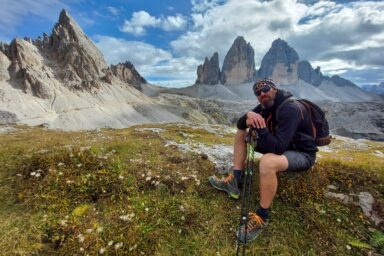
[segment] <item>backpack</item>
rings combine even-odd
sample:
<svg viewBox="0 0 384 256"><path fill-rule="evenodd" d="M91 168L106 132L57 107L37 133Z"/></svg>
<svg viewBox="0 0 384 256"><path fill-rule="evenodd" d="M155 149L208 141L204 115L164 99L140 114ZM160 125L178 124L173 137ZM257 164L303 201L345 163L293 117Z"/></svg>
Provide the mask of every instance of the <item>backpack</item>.
<svg viewBox="0 0 384 256"><path fill-rule="evenodd" d="M288 98L281 103L278 107L276 111L276 116L278 119L278 115L281 108L286 102L292 101L297 102L305 107L310 115L312 126L312 136L315 140L317 146L324 146L330 144L332 140L332 136L330 135L328 121L326 120L324 111L317 105L309 100L303 99L294 99Z"/></svg>

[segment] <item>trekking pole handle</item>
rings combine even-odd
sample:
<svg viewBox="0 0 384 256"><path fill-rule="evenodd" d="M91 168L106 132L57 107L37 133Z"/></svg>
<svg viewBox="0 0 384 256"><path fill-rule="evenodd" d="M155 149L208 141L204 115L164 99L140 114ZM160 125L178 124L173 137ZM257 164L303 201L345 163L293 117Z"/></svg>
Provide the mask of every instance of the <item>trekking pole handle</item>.
<svg viewBox="0 0 384 256"><path fill-rule="evenodd" d="M251 144L252 145L256 145L256 141L258 137L258 134L256 129L254 128L250 128L247 134L246 138L246 142Z"/></svg>

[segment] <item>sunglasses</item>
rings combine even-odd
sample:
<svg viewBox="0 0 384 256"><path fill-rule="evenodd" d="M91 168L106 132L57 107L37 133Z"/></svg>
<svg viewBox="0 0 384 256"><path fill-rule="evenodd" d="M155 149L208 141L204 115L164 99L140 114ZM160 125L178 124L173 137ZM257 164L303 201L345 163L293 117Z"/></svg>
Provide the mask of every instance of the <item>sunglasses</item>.
<svg viewBox="0 0 384 256"><path fill-rule="evenodd" d="M272 87L268 85L264 85L263 87L255 91L255 95L258 96L260 96L262 92L264 93L268 93Z"/></svg>

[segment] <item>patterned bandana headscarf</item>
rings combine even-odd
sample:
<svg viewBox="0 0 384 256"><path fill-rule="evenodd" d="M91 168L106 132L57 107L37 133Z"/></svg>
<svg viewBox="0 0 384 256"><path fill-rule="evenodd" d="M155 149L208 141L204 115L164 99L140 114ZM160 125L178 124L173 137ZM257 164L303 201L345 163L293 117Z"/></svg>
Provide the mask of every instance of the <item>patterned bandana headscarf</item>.
<svg viewBox="0 0 384 256"><path fill-rule="evenodd" d="M277 89L277 87L271 79L264 78L264 79L259 80L253 85L253 89L255 96L256 94L256 92L260 90L267 85L274 89Z"/></svg>

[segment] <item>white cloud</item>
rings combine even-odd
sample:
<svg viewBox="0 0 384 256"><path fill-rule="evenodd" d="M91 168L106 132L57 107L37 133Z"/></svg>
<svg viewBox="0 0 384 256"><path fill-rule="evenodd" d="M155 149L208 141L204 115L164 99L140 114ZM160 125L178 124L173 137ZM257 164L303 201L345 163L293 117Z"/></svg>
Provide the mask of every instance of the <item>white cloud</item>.
<svg viewBox="0 0 384 256"><path fill-rule="evenodd" d="M149 77L155 77L163 81L163 83L167 83L167 79L179 79L179 81L184 79L188 80L190 79L194 81L195 72L191 72L191 70L195 70L199 62L193 58L188 58L184 57L178 58L173 58L171 53L142 42L134 41L129 41L122 39L106 36L97 35L93 38L97 46L103 53L106 59L109 64L116 64L122 62L128 61L132 62L141 75L143 75L146 79ZM175 82L169 81L176 86Z"/></svg>
<svg viewBox="0 0 384 256"><path fill-rule="evenodd" d="M153 65L159 62L168 60L172 59L172 55L168 52L145 43L137 41L127 41L122 39L106 36L96 35L98 36L94 36L95 43L103 53L106 59L109 64L116 64L120 62L130 61L136 66Z"/></svg>
<svg viewBox="0 0 384 256"><path fill-rule="evenodd" d="M192 7L192 11L195 12L204 12L215 7L219 5L220 2L223 2L223 0L193 0L191 1Z"/></svg>
<svg viewBox="0 0 384 256"><path fill-rule="evenodd" d="M132 13L132 17L129 21L125 20L123 25L120 29L121 31L133 34L133 35L138 36L145 35L146 31L146 27L160 28L166 31L182 30L187 26L187 21L185 17L179 14L173 16L161 17L157 18L152 16L148 13L144 11L141 11Z"/></svg>
<svg viewBox="0 0 384 256"><path fill-rule="evenodd" d="M118 16L120 14L120 10L117 8L112 6L108 6L107 9L113 16Z"/></svg>
<svg viewBox="0 0 384 256"><path fill-rule="evenodd" d="M60 0L41 0L37 1L29 0L20 0L16 1L12 0L1 0L0 17L0 34L9 35L15 32L16 27L21 23L23 19L29 15L34 15L45 18L49 20L54 21L58 19L58 14L60 10L64 8L68 9L68 6Z"/></svg>

